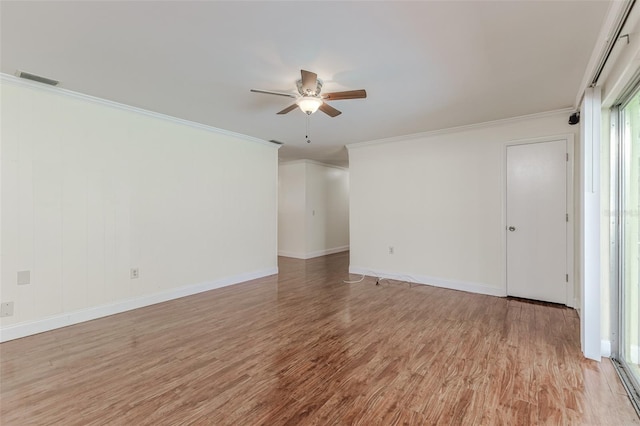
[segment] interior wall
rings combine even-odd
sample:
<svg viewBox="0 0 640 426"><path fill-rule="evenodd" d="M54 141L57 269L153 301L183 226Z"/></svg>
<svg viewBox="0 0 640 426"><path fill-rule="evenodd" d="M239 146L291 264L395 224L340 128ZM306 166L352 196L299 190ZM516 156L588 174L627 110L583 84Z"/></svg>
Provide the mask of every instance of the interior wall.
<svg viewBox="0 0 640 426"><path fill-rule="evenodd" d="M303 257L306 252L306 241L307 237L306 226L306 163L302 162L280 164L278 168L278 255L290 257Z"/></svg>
<svg viewBox="0 0 640 426"><path fill-rule="evenodd" d="M384 276L494 295L506 295L505 271L504 190L505 144L511 141L579 133L577 126L567 125L569 112L564 111L449 131L430 134L409 136L404 139L351 145L349 151L351 190L350 220L351 226L351 249L350 272Z"/></svg>
<svg viewBox="0 0 640 426"><path fill-rule="evenodd" d="M277 272L277 148L271 144L90 98L56 89L45 89L3 77L1 86L2 118L1 173L2 199L1 234L2 265L1 302L14 302L14 315L0 319L4 339L94 317ZM17 285L17 271L30 271L30 285ZM40 324L12 334L13 326ZM130 268L139 268L139 279L130 279Z"/></svg>
<svg viewBox="0 0 640 426"><path fill-rule="evenodd" d="M336 252L348 250L349 246L349 172L342 168L310 161L306 161L306 233L307 237L306 246L306 253L309 258Z"/></svg>
<svg viewBox="0 0 640 426"><path fill-rule="evenodd" d="M279 164L279 216L278 241L279 254L283 256L306 259L347 250L349 249L349 173L346 169L309 160L300 160Z"/></svg>

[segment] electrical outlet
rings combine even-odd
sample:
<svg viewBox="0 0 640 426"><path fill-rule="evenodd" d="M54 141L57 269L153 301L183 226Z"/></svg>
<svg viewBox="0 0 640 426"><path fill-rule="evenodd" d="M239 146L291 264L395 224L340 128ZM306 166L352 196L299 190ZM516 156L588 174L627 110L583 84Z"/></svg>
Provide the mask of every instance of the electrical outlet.
<svg viewBox="0 0 640 426"><path fill-rule="evenodd" d="M13 316L14 312L14 302L3 302L5 303L0 303L0 317L8 317Z"/></svg>
<svg viewBox="0 0 640 426"><path fill-rule="evenodd" d="M130 273L130 279L138 279L139 277L139 269L137 268L131 268Z"/></svg>
<svg viewBox="0 0 640 426"><path fill-rule="evenodd" d="M389 254L392 254L390 255L394 254L394 248L393 246L389 246Z"/></svg>

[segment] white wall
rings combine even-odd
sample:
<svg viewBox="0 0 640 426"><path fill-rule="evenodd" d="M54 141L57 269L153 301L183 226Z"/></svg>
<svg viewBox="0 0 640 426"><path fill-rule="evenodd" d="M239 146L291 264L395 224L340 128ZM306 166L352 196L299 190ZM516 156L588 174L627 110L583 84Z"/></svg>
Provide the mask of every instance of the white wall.
<svg viewBox="0 0 640 426"><path fill-rule="evenodd" d="M3 75L1 84L2 120L1 138L2 232L1 302L14 301L14 316L0 319L4 340L240 281L277 272L277 148L272 144L89 98L57 89L41 88ZM31 284L17 286L17 271L31 270ZM139 268L140 279L130 280L130 268Z"/></svg>
<svg viewBox="0 0 640 426"><path fill-rule="evenodd" d="M509 141L577 133L579 128L567 124L569 111L509 120L430 134L408 136L398 140L349 145L351 193L350 215L351 231L350 272L384 276L489 294L506 295L503 204L505 144ZM394 254L389 254L389 246L394 246Z"/></svg>
<svg viewBox="0 0 640 426"><path fill-rule="evenodd" d="M279 240L279 255L305 259L348 250L349 246L349 174L346 169L309 160L300 160L281 164L279 168L279 226L278 230Z"/></svg>
<svg viewBox="0 0 640 426"><path fill-rule="evenodd" d="M306 162L296 162L280 164L278 168L278 251L279 255L294 257L303 257L306 252Z"/></svg>
<svg viewBox="0 0 640 426"><path fill-rule="evenodd" d="M331 252L346 251L349 246L349 172L343 168L306 161L306 195L307 238L306 251L307 255L313 257Z"/></svg>

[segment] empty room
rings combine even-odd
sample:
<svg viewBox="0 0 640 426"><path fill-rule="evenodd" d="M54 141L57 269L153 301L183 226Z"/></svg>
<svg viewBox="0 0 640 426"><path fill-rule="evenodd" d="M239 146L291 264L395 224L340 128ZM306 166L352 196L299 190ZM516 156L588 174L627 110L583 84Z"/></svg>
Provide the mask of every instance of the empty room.
<svg viewBox="0 0 640 426"><path fill-rule="evenodd" d="M1 1L0 9L0 425L637 425L640 409L640 6L634 1Z"/></svg>

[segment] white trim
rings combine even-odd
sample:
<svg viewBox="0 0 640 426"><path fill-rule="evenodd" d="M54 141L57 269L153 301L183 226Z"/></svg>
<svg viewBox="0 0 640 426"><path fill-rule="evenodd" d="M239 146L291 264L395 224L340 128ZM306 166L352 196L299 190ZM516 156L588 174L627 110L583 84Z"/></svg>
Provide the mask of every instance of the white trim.
<svg viewBox="0 0 640 426"><path fill-rule="evenodd" d="M562 109L532 114L502 119L467 125L417 133L375 140L353 143L345 146L349 150L374 145L399 142L431 137L439 135L444 135L480 129L493 127L501 125L505 125L524 121L552 116L570 114L576 111L574 108L565 108Z"/></svg>
<svg viewBox="0 0 640 426"><path fill-rule="evenodd" d="M282 146L261 139L199 123L128 105L61 88L31 81L20 78L3 73L0 73L0 82L16 86L30 88L39 90L89 102L117 109L135 113L178 124L210 132L232 137L278 149Z"/></svg>
<svg viewBox="0 0 640 426"><path fill-rule="evenodd" d="M350 247L349 245L345 245L345 246L315 251L313 252L307 253L307 259L324 256L326 255L349 251Z"/></svg>
<svg viewBox="0 0 640 426"><path fill-rule="evenodd" d="M300 159L296 160L289 160L279 161L279 165L285 166L283 165L306 164L314 164L319 166L323 166L331 168L340 169L338 170L348 171L349 169L345 167L325 163L313 160L307 159Z"/></svg>
<svg viewBox="0 0 640 426"><path fill-rule="evenodd" d="M575 309L577 306L576 302L575 257L575 250L576 246L575 235L575 225L577 221L574 207L575 191L574 173L575 165L575 138L573 134L567 135L567 152L569 156L567 167L567 212L569 216L566 239L567 249L567 258L566 262L567 272L569 274L567 292L567 306Z"/></svg>
<svg viewBox="0 0 640 426"><path fill-rule="evenodd" d="M611 355L611 342L608 340L601 340L601 356L604 357L610 357Z"/></svg>
<svg viewBox="0 0 640 426"><path fill-rule="evenodd" d="M349 274L355 274L364 275L403 281L416 284L428 285L442 288L501 297L506 297L506 293L503 289L490 286L485 284L446 279L442 278L391 272L388 271L376 270L355 266L349 266Z"/></svg>
<svg viewBox="0 0 640 426"><path fill-rule="evenodd" d="M291 252L280 250L278 252L278 256L288 257L293 258L305 260L309 259L323 256L331 254L349 251L350 245L343 246L329 249L320 250L312 252L306 253L299 253Z"/></svg>
<svg viewBox="0 0 640 426"><path fill-rule="evenodd" d="M278 250L278 256L292 258L305 260L306 258L304 253L291 252L283 250Z"/></svg>
<svg viewBox="0 0 640 426"><path fill-rule="evenodd" d="M507 161L506 151L509 146L550 142L555 141L564 140L569 158L566 167L566 209L569 216L569 220L567 224L566 245L566 267L569 278L566 284L565 301L565 305L572 308L577 306L575 302L574 257L575 244L573 227L575 222L573 206L574 200L574 134L563 134L559 135L516 140L505 142L503 150L503 161L502 180L503 184L502 205L503 210L502 219L503 238L502 245L502 258L504 259L503 280L505 292L508 295L507 280L507 230L507 183L506 179Z"/></svg>
<svg viewBox="0 0 640 426"><path fill-rule="evenodd" d="M274 267L258 271L244 273L211 281L189 285L135 298L120 301L113 303L61 314L46 318L7 326L0 329L0 342L4 342L83 322L92 320L163 302L208 291L276 274L278 273L278 268Z"/></svg>

